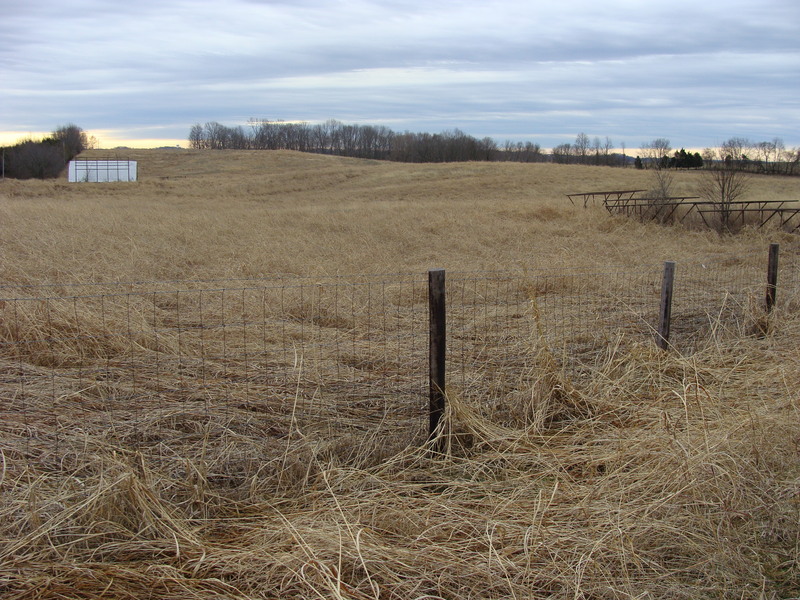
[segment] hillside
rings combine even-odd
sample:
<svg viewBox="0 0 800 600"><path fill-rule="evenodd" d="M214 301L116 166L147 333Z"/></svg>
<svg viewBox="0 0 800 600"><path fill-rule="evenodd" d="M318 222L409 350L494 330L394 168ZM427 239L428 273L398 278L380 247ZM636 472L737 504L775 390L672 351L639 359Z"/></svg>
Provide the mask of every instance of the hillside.
<svg viewBox="0 0 800 600"><path fill-rule="evenodd" d="M601 210L583 210L570 205L565 193L610 189L647 189L650 183L647 172L604 167L479 163L411 165L286 152L197 152L182 150L128 150L119 156L140 160L139 184L69 185L65 181L29 182L6 181L0 189L3 246L7 256L0 273L6 281L66 279L73 281L254 277L273 273L332 274L420 271L436 266L462 270L512 268L515 264L593 267L615 264L648 263L761 247L769 240L783 242L787 249L797 247L797 237L769 231L722 238L709 231L644 225L608 215ZM800 179L756 178L750 198L800 198ZM681 171L676 177L676 194L695 194L699 174Z"/></svg>
<svg viewBox="0 0 800 600"><path fill-rule="evenodd" d="M119 152L139 162L140 182L105 184L5 180L0 187L0 597L18 600L335 598L349 600L506 598L784 600L800 594L800 317L800 236L768 228L721 236L694 223L668 227L610 215L601 207L574 207L565 193L649 187L647 172L600 167L479 163L407 165L284 152L204 152L162 150ZM429 440L427 268L447 268L448 372L445 413L433 440ZM653 343L665 260L678 262L671 346L662 352ZM780 242L780 274L775 311L764 308L767 246ZM751 198L799 198L797 179L757 178ZM676 193L693 194L699 174L676 173Z"/></svg>

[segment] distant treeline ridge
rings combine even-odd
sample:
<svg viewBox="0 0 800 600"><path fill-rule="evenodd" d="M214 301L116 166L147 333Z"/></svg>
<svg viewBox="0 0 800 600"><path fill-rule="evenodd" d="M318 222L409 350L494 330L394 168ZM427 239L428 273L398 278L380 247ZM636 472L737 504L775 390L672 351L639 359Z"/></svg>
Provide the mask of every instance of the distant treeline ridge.
<svg viewBox="0 0 800 600"><path fill-rule="evenodd" d="M517 162L546 162L614 166L634 166L638 168L673 168L694 169L713 166L719 162L716 158L718 151L713 149L692 153L682 148L673 152L668 140L662 138L643 144L637 156L627 156L623 145L622 152L614 151L613 142L608 138L590 137L584 133L578 134L574 143L560 144L547 153L536 143L507 141L501 145L489 137L478 139L457 129L436 134L404 132L398 133L385 126L347 124L334 119L318 124L250 119L247 128L241 126L229 127L215 121L192 125L188 139L191 149L245 149L290 150L360 158L409 162L512 161ZM731 138L722 147L734 145L742 151L737 157L737 165L749 171L776 174L800 175L800 149L787 149L780 138L767 142L754 143L742 138Z"/></svg>
<svg viewBox="0 0 800 600"><path fill-rule="evenodd" d="M384 126L346 124L333 119L317 124L250 119L248 130L241 126L229 127L213 121L202 125L198 123L192 126L188 139L191 147L198 149L248 149L289 150L330 154L349 157L408 162L446 162L506 160L524 162L547 162L549 158L539 145L531 142L507 142L500 147L491 137L476 138L456 129L435 134L406 132L398 133Z"/></svg>

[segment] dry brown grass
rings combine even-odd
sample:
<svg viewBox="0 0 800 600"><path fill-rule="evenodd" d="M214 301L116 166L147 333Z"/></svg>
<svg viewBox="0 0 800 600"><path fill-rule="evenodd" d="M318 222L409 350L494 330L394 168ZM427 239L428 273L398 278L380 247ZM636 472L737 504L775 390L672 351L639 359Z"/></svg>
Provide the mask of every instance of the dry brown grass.
<svg viewBox="0 0 800 600"><path fill-rule="evenodd" d="M0 498L0 591L3 598L161 598L448 598L790 598L800 591L800 327L796 299L778 294L781 307L764 336L720 320L692 354L660 353L647 340L607 348L583 377L571 377L532 329L526 372L504 385L507 395L481 402L479 390L450 389L443 456L429 452L423 437L359 430L356 416L339 415L336 428L277 408L294 394L292 381L277 391L252 374L233 379L234 366L221 363L207 374L206 398L176 391L174 404L159 407L156 391L145 407L126 406L127 383L74 370L96 363L113 372L115 361L133 357L140 391L158 379L159 389L171 387L170 357L201 354L202 348L169 335L110 338L102 332L115 326L146 333L152 309L170 311L168 304L124 311L55 301L0 322L2 342L59 331L64 343L14 350L0 357ZM555 283L524 283L524 278L541 268L600 268L716 259L732 273L749 261L765 260L767 242L780 241L783 261L798 260L798 238L775 231L748 230L737 236L639 223L569 206L565 192L647 187L646 175L633 170L549 165L400 165L277 152L130 151L140 161L141 183L97 185L7 181L0 184L0 277L7 284L238 278L281 273L312 275L422 271L428 268L517 271L531 297L553 296ZM312 314L321 328L351 330L362 316L329 314L298 303L294 320ZM798 180L760 179L752 197L798 197ZM679 193L692 194L696 173L676 177ZM38 425L56 423L58 442L36 436ZM69 338L77 324L93 337ZM272 418L268 431L255 413ZM153 434L172 436L167 448ZM765 317L749 307L751 322ZM218 406L215 395L234 399Z"/></svg>
<svg viewBox="0 0 800 600"><path fill-rule="evenodd" d="M2 186L2 279L13 282L138 280L247 277L278 273L338 274L422 271L439 265L455 271L512 268L516 265L598 267L659 262L714 254L745 252L776 238L791 245L796 238L762 231L721 239L712 232L644 226L594 210L574 210L563 194L586 190L648 187L650 177L645 172L598 167L505 164L407 165L278 152L232 152L223 154L177 151L131 151L125 154L141 160L139 184L71 185L64 182L4 182ZM757 178L751 197L800 198L797 179ZM698 174L689 172L676 175L677 192L690 195L697 184Z"/></svg>

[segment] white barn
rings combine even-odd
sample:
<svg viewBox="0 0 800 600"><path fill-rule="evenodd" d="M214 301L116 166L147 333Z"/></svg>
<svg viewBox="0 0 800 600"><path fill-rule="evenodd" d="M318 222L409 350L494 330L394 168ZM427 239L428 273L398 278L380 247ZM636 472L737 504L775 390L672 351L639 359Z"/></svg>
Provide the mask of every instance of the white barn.
<svg viewBox="0 0 800 600"><path fill-rule="evenodd" d="M137 180L137 161L125 160L111 160L77 159L69 162L68 169L68 182L132 182Z"/></svg>

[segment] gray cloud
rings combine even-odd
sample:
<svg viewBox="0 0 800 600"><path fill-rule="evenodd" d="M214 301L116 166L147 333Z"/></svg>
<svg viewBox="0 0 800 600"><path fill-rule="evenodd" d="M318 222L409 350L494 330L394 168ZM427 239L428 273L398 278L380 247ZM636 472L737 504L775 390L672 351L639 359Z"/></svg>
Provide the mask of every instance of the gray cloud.
<svg viewBox="0 0 800 600"><path fill-rule="evenodd" d="M474 135L534 139L549 147L583 131L635 146L649 138L665 136L684 146L707 146L734 135L766 140L779 135L790 145L800 145L795 82L800 74L800 45L794 30L800 19L800 6L794 0L677 2L655 5L629 0L533 3L522 0L441 2L342 0L239 0L229 1L145 0L132 4L87 0L17 4L2 0L0 30L0 132L46 131L68 120L90 130L117 130L120 137L185 138L191 123L217 120L230 125L245 122L248 117L369 122L402 129L435 131L457 127Z"/></svg>

